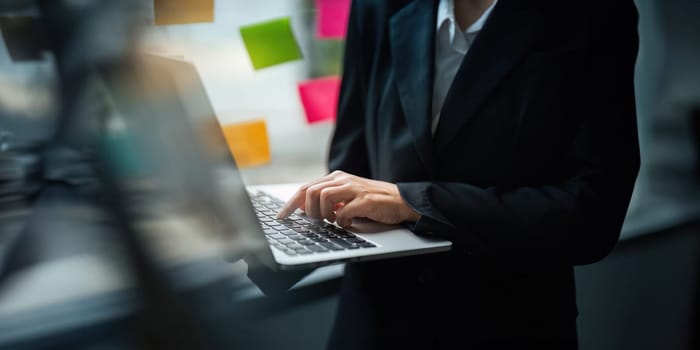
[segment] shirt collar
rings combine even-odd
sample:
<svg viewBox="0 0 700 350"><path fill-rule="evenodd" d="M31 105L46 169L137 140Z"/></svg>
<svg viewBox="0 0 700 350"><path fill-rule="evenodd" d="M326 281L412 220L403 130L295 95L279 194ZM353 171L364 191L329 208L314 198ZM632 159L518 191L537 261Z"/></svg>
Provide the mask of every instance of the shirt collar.
<svg viewBox="0 0 700 350"><path fill-rule="evenodd" d="M439 29L444 22L450 20L454 20L454 4L453 0L440 0L439 3L437 13L437 29Z"/></svg>
<svg viewBox="0 0 700 350"><path fill-rule="evenodd" d="M447 21L450 23L450 37L454 38L454 28L459 28L454 13L454 0L440 0L438 7L436 30L439 30L443 23ZM473 34L479 32L482 28L496 4L498 0L495 0L487 10L483 13L481 17L465 30L465 34Z"/></svg>

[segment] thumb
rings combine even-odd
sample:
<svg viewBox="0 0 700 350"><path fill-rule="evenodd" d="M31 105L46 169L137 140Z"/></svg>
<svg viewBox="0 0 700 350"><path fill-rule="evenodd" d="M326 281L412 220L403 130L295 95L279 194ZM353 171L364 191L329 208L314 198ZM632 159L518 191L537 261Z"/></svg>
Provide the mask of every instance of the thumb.
<svg viewBox="0 0 700 350"><path fill-rule="evenodd" d="M340 226L344 227L348 227L352 225L352 219L360 217L366 217L366 205L362 205L359 200L354 200L347 203L345 203L336 210L336 221Z"/></svg>

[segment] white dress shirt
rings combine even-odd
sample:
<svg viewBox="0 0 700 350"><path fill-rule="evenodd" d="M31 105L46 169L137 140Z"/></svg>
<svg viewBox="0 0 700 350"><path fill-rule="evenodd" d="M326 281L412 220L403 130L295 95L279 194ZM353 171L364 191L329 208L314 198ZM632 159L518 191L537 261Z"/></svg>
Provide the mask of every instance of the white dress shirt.
<svg viewBox="0 0 700 350"><path fill-rule="evenodd" d="M437 25L435 37L435 63L432 106L432 119L431 130L434 135L438 124L441 110L450 87L463 59L495 6L497 0L483 13L481 17L464 31L461 30L454 13L454 0L440 0L437 12Z"/></svg>

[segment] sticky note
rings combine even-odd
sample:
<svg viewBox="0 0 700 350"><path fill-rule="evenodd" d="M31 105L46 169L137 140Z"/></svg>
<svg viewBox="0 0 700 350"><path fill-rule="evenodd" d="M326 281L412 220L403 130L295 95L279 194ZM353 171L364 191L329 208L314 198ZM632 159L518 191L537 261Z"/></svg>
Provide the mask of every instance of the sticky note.
<svg viewBox="0 0 700 350"><path fill-rule="evenodd" d="M336 118L338 99L340 88L341 79L338 77L325 77L323 78L314 79L299 83L298 88L300 97L306 116L307 120L309 124L325 121L334 121Z"/></svg>
<svg viewBox="0 0 700 350"><path fill-rule="evenodd" d="M285 17L264 22L241 27L240 32L254 68L256 70L295 60L302 59L303 57L292 31L289 17Z"/></svg>
<svg viewBox="0 0 700 350"><path fill-rule="evenodd" d="M351 0L316 0L316 6L318 10L317 23L317 38L340 39L346 37L347 26L350 10Z"/></svg>
<svg viewBox="0 0 700 350"><path fill-rule="evenodd" d="M269 163L271 157L269 144L268 140L266 124L264 119L257 119L240 123L230 124L222 126L223 133L230 150L239 168L250 167Z"/></svg>
<svg viewBox="0 0 700 350"><path fill-rule="evenodd" d="M154 16L156 25L165 25L214 22L214 0L154 0Z"/></svg>

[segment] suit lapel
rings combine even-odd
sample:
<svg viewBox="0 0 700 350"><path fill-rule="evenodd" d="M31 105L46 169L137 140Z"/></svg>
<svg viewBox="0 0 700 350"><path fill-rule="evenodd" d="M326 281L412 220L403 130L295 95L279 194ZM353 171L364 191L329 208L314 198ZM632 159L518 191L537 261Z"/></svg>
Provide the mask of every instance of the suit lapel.
<svg viewBox="0 0 700 350"><path fill-rule="evenodd" d="M414 0L392 16L390 20L389 28L392 62L395 69L395 78L400 99L408 125L413 135L417 152L429 171L433 173L432 157L433 149L430 127L434 61L434 38L437 6L435 0Z"/></svg>
<svg viewBox="0 0 700 350"><path fill-rule="evenodd" d="M442 109L439 123L434 136L435 147L438 151L447 146L450 142L464 126L467 121L474 117L479 107L511 69L528 51L536 38L535 30L538 19L534 14L518 7L521 0L500 0L497 4L483 28L466 55L453 81Z"/></svg>

